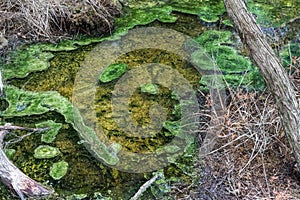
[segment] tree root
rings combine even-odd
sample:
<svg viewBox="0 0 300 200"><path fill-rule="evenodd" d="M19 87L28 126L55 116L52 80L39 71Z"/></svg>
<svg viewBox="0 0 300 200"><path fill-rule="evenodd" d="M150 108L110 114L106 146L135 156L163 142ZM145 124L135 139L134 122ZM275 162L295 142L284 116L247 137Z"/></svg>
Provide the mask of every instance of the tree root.
<svg viewBox="0 0 300 200"><path fill-rule="evenodd" d="M20 199L25 200L25 197L36 197L48 195L52 194L54 191L51 189L46 187L34 180L27 176L12 163L7 157L3 150L3 140L6 135L12 130L23 130L36 131L40 131L43 129L33 129L15 126L11 126L10 124L5 124L5 126L0 126L0 176L1 180L10 190L15 192L20 198Z"/></svg>

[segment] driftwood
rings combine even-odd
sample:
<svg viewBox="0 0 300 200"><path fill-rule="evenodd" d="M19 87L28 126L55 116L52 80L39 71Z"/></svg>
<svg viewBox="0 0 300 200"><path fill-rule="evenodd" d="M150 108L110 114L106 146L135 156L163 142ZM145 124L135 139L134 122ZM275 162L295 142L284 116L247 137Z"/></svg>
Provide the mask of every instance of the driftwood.
<svg viewBox="0 0 300 200"><path fill-rule="evenodd" d="M299 105L292 85L279 60L270 46L267 42L261 30L252 14L248 12L244 0L224 0L225 5L229 16L237 31L243 43L248 49L250 53L250 56L259 68L266 82L269 89L272 93L276 100L284 130L288 138L289 143L292 148L299 170L300 168L300 114Z"/></svg>
<svg viewBox="0 0 300 200"><path fill-rule="evenodd" d="M11 126L9 123L4 126L0 126L0 176L1 180L10 190L15 192L22 200L26 197L38 197L52 194L54 191L42 185L36 181L27 176L12 163L7 157L3 150L3 140L6 135L12 130L22 130L37 131L41 131L41 129L33 129L15 126Z"/></svg>

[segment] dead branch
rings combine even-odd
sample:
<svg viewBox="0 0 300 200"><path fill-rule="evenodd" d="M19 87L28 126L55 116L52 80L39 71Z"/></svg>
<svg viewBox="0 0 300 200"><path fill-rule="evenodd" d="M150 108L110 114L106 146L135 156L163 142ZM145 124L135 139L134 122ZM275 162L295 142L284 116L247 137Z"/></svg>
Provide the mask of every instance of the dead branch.
<svg viewBox="0 0 300 200"><path fill-rule="evenodd" d="M5 124L4 126L0 126L0 176L1 180L8 188L16 193L20 198L20 199L25 200L25 197L36 197L48 195L52 194L54 191L42 185L36 181L32 179L26 175L13 164L7 157L3 150L3 140L6 135L12 130L22 130L37 131L41 131L41 129L32 128L28 128L16 126L12 126L9 124Z"/></svg>
<svg viewBox="0 0 300 200"><path fill-rule="evenodd" d="M146 182L140 187L138 191L130 200L137 200L143 193L144 192L150 187L152 183L154 183L159 176L157 173L156 175Z"/></svg>

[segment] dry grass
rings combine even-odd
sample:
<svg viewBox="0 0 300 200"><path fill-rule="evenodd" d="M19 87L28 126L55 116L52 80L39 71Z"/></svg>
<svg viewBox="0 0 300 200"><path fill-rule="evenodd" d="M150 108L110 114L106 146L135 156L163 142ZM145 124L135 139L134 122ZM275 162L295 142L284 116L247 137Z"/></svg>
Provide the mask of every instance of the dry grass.
<svg viewBox="0 0 300 200"><path fill-rule="evenodd" d="M202 177L198 190L198 194L199 199L246 199L252 200L256 199L275 200L285 200L300 199L299 186L299 180L300 176L299 172L295 166L295 161L291 150L288 145L281 123L274 100L271 95L267 91L260 93L251 92L251 93L240 90L233 91L229 89L230 97L230 101L222 118L223 122L220 133L216 136L217 142L213 151L203 157L206 166L202 168ZM296 89L299 89L298 70L294 70L294 72L291 76Z"/></svg>
<svg viewBox="0 0 300 200"><path fill-rule="evenodd" d="M210 124L206 124L200 132L199 140L202 146L204 145L201 136L204 132L208 133L214 131L216 131L214 149L205 155L201 154L200 159L196 164L199 169L198 173L200 177L199 183L192 186L186 185L179 185L173 186L173 194L177 195L178 199L219 200L296 200L300 199L300 173L295 165L296 163L282 127L275 102L271 94L267 90L263 92L246 92L242 90L231 90L229 87L228 92L229 99L224 112L217 121L213 114L208 112L211 107L211 97L207 95L206 112L201 113L201 116L213 118L216 122L223 122L212 128ZM300 94L300 72L299 57L292 58L289 74L297 93Z"/></svg>
<svg viewBox="0 0 300 200"><path fill-rule="evenodd" d="M119 14L119 9L109 0L32 0L2 0L0 6L0 31L4 36L8 37L12 35L16 35L20 38L24 38L32 40L49 39L54 39L58 37L64 37L81 33L94 35L98 35L109 32L112 28L113 21L113 17Z"/></svg>

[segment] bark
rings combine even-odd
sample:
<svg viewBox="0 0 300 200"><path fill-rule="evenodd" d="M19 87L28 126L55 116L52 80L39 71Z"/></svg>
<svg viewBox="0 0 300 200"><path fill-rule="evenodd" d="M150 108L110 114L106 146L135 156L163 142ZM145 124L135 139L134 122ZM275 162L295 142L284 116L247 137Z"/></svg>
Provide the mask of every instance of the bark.
<svg viewBox="0 0 300 200"><path fill-rule="evenodd" d="M297 164L298 168L300 168L300 116L299 105L295 95L295 92L291 83L279 60L270 46L267 42L261 30L252 14L248 12L245 4L243 0L223 0L229 16L236 29L237 30L242 41L248 49L250 53L250 57L259 68L264 78L269 89L275 98L279 111L285 133L287 135L289 143L293 151Z"/></svg>
<svg viewBox="0 0 300 200"><path fill-rule="evenodd" d="M37 197L52 194L53 190L49 189L27 176L12 163L6 156L3 150L3 140L6 134L7 134L12 130L17 130L15 129L24 130L28 130L28 129L21 127L17 127L11 126L7 124L8 125L2 126L0 126L0 176L1 180L8 188L16 193L22 200L26 197ZM33 131L37 129L32 129Z"/></svg>

